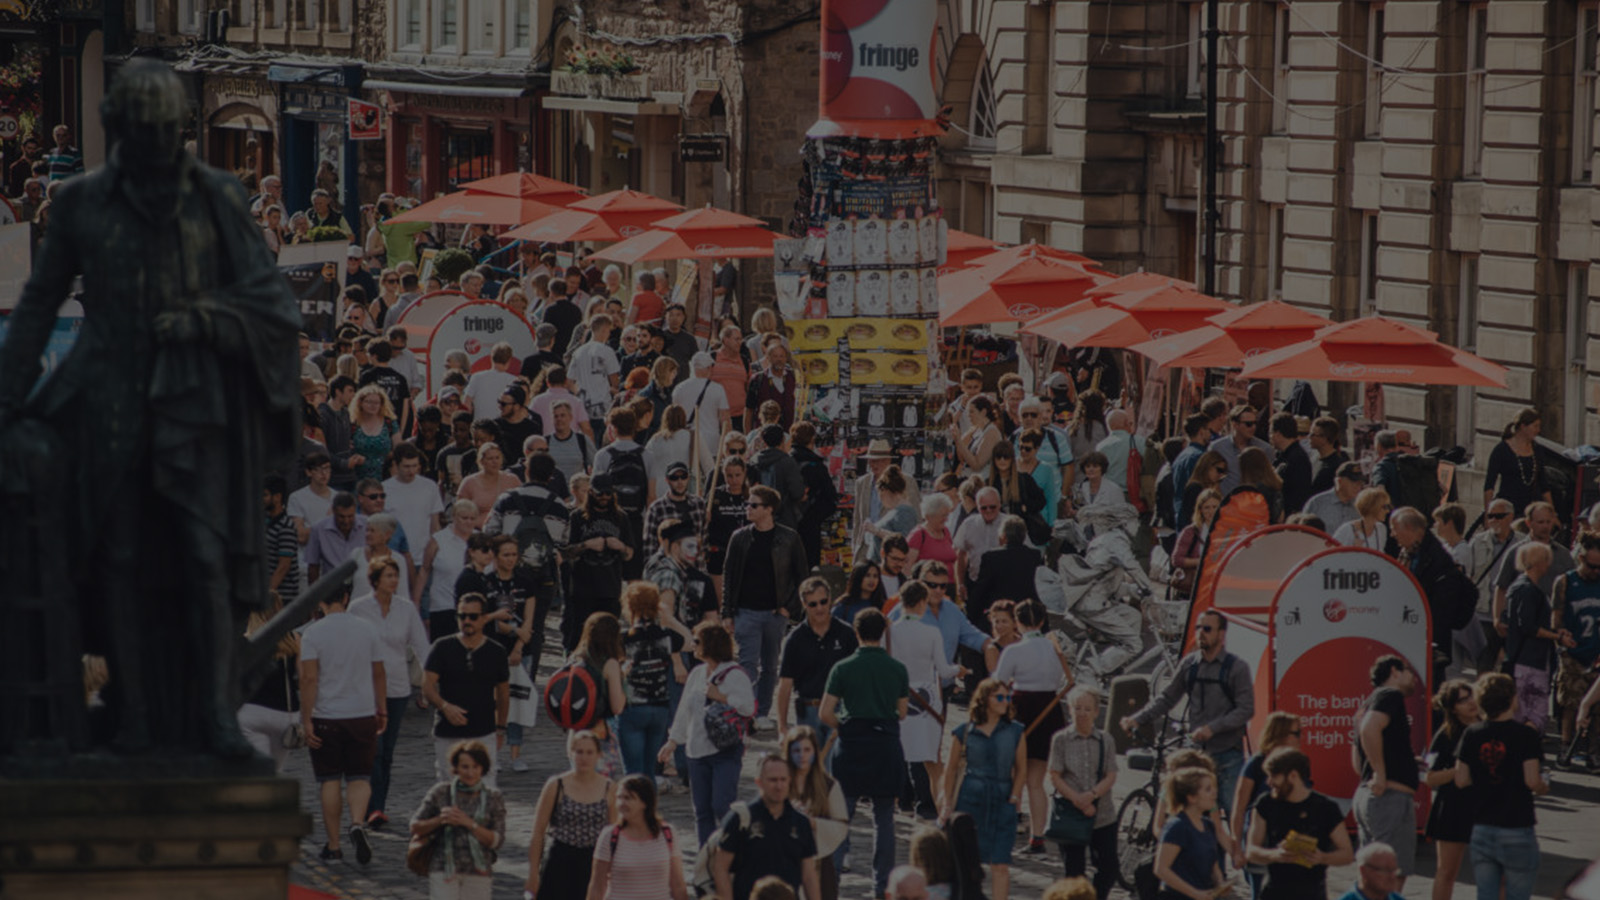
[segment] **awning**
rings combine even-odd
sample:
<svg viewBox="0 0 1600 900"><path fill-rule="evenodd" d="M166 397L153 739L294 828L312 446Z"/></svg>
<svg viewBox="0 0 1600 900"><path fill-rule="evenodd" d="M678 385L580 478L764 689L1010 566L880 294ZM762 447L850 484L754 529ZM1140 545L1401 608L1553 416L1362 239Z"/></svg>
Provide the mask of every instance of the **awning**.
<svg viewBox="0 0 1600 900"><path fill-rule="evenodd" d="M273 131L271 120L258 108L242 103L234 103L224 107L213 116L210 122L210 127L251 131L268 132Z"/></svg>
<svg viewBox="0 0 1600 900"><path fill-rule="evenodd" d="M516 87L472 86L455 83L425 83L376 79L365 79L361 87L372 90L385 90L398 93L410 93L495 98L499 99L524 97L527 92L526 86Z"/></svg>
<svg viewBox="0 0 1600 900"><path fill-rule="evenodd" d="M681 104L655 101L616 100L585 96L545 95L541 101L544 109L602 113L627 116L654 115L677 116L681 111Z"/></svg>

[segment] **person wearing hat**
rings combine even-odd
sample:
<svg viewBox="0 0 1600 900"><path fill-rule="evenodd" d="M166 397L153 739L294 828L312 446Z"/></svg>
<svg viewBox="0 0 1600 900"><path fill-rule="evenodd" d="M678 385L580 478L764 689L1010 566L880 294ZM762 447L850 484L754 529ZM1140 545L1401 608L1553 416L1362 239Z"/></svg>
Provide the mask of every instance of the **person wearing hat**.
<svg viewBox="0 0 1600 900"><path fill-rule="evenodd" d="M325 377L330 378L335 374L335 367L339 356L352 352L353 343L363 334L355 325L341 324L335 330L333 340L327 344L323 351L311 357L310 361L322 370Z"/></svg>
<svg viewBox="0 0 1600 900"><path fill-rule="evenodd" d="M1361 518L1354 504L1357 496L1366 485L1367 480L1358 462L1343 463L1337 470L1334 488L1312 496L1305 504L1304 511L1320 518L1324 523L1327 533L1332 534L1343 524Z"/></svg>
<svg viewBox="0 0 1600 900"><path fill-rule="evenodd" d="M494 420L499 429L498 441L507 461L522 461L524 441L534 434L543 435L541 418L528 410L526 389L519 383L513 383L504 389L498 400L500 415Z"/></svg>
<svg viewBox="0 0 1600 900"><path fill-rule="evenodd" d="M568 543L562 555L570 561L570 586L561 623L563 646L569 655L576 647L588 617L596 612L607 612L619 617L623 565L636 556L639 540L627 515L618 508L616 501L616 484L612 475L603 471L593 476L584 504L570 515L568 530Z"/></svg>
<svg viewBox="0 0 1600 900"><path fill-rule="evenodd" d="M359 244L351 244L347 246L345 286L358 285L362 287L367 299L380 297L379 285L365 266L365 252Z"/></svg>
<svg viewBox="0 0 1600 900"><path fill-rule="evenodd" d="M646 512L642 537L644 548L650 555L657 551L653 543L662 524L670 520L677 520L688 524L697 535L703 530L706 517L706 501L701 497L689 493L690 477L689 467L684 462L674 461L666 466L665 477L668 491L650 504Z"/></svg>
<svg viewBox="0 0 1600 900"><path fill-rule="evenodd" d="M876 487L877 481L893 462L895 455L888 440L880 438L871 440L863 457L868 471L856 478L853 489L855 513L852 528L851 544L856 558L866 559L867 548L866 523L879 521L884 512L879 494ZM917 509L921 508L921 494L915 479L907 479L906 503Z"/></svg>

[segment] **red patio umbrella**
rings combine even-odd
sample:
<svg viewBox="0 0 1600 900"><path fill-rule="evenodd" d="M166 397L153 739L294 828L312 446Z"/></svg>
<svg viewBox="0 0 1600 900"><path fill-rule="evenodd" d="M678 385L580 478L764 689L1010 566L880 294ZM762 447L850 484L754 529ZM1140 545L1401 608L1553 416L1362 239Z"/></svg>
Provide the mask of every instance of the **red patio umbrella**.
<svg viewBox="0 0 1600 900"><path fill-rule="evenodd" d="M765 228L759 220L728 211L707 207L686 211L654 222L650 230L626 239L591 255L589 259L615 262L628 265L647 260L664 259L704 259L769 257L773 254L772 244L784 236Z"/></svg>
<svg viewBox="0 0 1600 900"><path fill-rule="evenodd" d="M460 185L463 190L539 201L555 206L566 206L585 199L587 195L579 186L552 178L531 173L510 173L477 180Z"/></svg>
<svg viewBox="0 0 1600 900"><path fill-rule="evenodd" d="M516 225L559 212L562 207L540 201L509 196L468 191L457 191L424 203L395 217L390 221L493 225Z"/></svg>
<svg viewBox="0 0 1600 900"><path fill-rule="evenodd" d="M648 231L653 223L684 209L680 205L637 191L623 189L574 202L565 209L533 221L500 235L502 240L521 240L559 243L583 241L616 241Z"/></svg>
<svg viewBox="0 0 1600 900"><path fill-rule="evenodd" d="M1103 271L1098 261L1079 253L1072 251L1043 245L1031 241L1026 244L1002 247L989 253L975 256L965 264L974 267L1013 263L1027 259L1042 258L1075 263Z"/></svg>
<svg viewBox="0 0 1600 900"><path fill-rule="evenodd" d="M1254 355L1308 339L1319 329L1333 323L1327 319L1279 300L1274 300L1235 308L1209 317L1207 325L1182 333L1145 342L1128 348L1163 366L1237 368Z"/></svg>
<svg viewBox="0 0 1600 900"><path fill-rule="evenodd" d="M1247 378L1285 378L1392 383L1506 387L1507 371L1504 367L1438 341L1436 333L1379 315L1323 327L1310 339L1258 355L1246 361L1240 374Z"/></svg>
<svg viewBox="0 0 1600 900"><path fill-rule="evenodd" d="M1062 310L1034 321L1022 330L1055 340L1068 347L1085 346L1128 349L1138 344L1188 331L1205 325L1208 317L1231 309L1228 303L1199 292L1189 282L1149 273L1136 273L1105 281L1085 292L1086 299L1099 307L1085 311Z"/></svg>
<svg viewBox="0 0 1600 900"><path fill-rule="evenodd" d="M984 325L1005 322L1028 322L1083 299L1086 292L1107 278L1078 263L1036 256L1028 256L1012 262L1000 262L987 266L957 270L938 279L941 326Z"/></svg>
<svg viewBox="0 0 1600 900"><path fill-rule="evenodd" d="M1003 243L955 229L949 229L946 233L946 260L944 265L940 267L940 274L967 266L976 258L988 255L1007 246Z"/></svg>

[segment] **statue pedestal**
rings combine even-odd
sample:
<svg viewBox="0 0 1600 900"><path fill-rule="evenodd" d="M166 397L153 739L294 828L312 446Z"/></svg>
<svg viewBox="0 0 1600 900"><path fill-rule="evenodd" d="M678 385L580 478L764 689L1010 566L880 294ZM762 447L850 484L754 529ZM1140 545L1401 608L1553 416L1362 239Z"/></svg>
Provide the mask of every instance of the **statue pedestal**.
<svg viewBox="0 0 1600 900"><path fill-rule="evenodd" d="M300 811L298 783L278 778L202 779L139 781L0 781L0 899L14 900L78 900L96 897L208 900L281 900L287 895L289 866L298 858L300 838L311 830L310 818Z"/></svg>

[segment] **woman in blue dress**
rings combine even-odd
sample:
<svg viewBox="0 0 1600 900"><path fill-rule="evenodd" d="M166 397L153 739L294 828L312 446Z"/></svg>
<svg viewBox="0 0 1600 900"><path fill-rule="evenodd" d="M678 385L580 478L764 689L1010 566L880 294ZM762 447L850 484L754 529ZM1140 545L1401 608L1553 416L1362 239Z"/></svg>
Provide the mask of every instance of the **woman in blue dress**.
<svg viewBox="0 0 1600 900"><path fill-rule="evenodd" d="M1010 688L993 678L982 681L973 692L968 721L954 729L951 756L945 772L940 820L942 826L955 811L969 814L974 820L979 840L979 860L991 868L993 900L1009 900L1009 870L1018 819L1017 806L1025 779L1027 761L1022 725L1012 719Z"/></svg>

